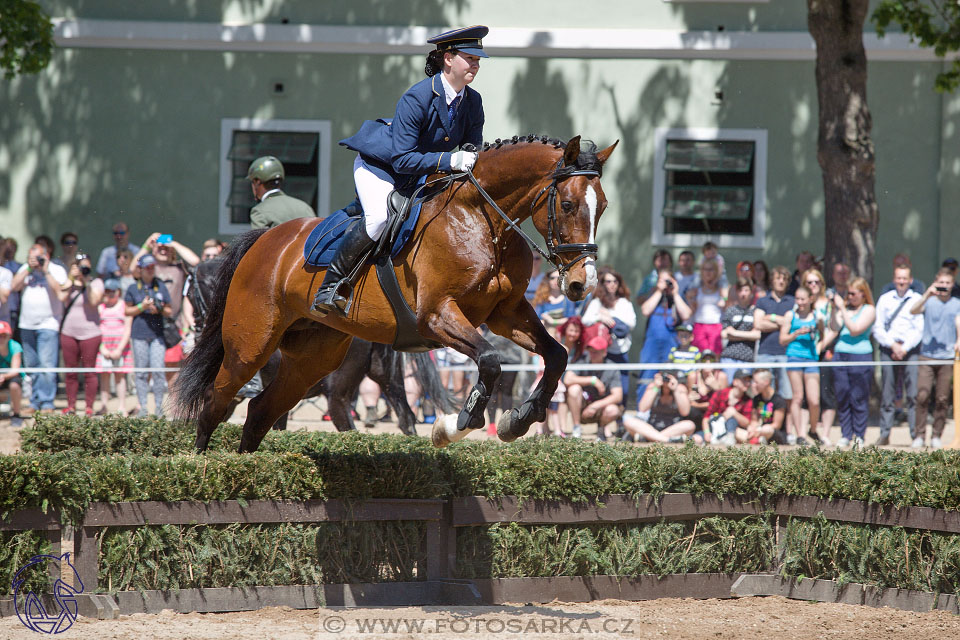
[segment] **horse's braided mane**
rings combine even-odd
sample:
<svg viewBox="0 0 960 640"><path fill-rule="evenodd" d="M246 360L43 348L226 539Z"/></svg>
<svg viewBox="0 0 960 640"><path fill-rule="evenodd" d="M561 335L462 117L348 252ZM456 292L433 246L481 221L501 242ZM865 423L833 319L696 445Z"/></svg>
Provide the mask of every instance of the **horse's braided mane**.
<svg viewBox="0 0 960 640"><path fill-rule="evenodd" d="M498 138L492 142L483 142L482 151L487 151L491 149L498 149L505 145L510 145L522 143L530 143L539 142L546 145L549 144L556 148L562 148L566 146L566 142L557 138L551 138L545 135L539 136L533 134L529 134L525 136L513 136L512 138L505 140Z"/></svg>
<svg viewBox="0 0 960 640"><path fill-rule="evenodd" d="M592 170L602 174L602 166L597 157L597 147L594 142L587 140L582 140L580 144L580 152L574 165L558 167L551 176L561 178L570 173L580 170ZM498 138L492 142L483 142L482 151L498 149L505 145L514 145L522 143L534 143L538 142L545 145L550 145L556 148L564 148L567 143L561 139L549 137L545 135L538 136L534 134L529 134L525 136L515 136L506 140Z"/></svg>

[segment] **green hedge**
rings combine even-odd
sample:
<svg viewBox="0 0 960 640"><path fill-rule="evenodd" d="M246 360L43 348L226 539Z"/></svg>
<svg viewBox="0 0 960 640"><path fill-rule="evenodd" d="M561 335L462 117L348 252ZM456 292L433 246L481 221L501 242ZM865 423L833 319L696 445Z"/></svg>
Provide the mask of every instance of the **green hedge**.
<svg viewBox="0 0 960 640"><path fill-rule="evenodd" d="M421 543L424 537L424 522L378 522L303 524L197 526L160 526L101 530L100 589L110 591L240 586L300 585L423 580L424 552Z"/></svg>
<svg viewBox="0 0 960 640"><path fill-rule="evenodd" d="M775 448L639 447L531 437L509 444L468 440L438 451L425 439L395 435L271 432L256 455L235 454L241 427L222 424L205 456L192 454L193 430L189 426L160 420L50 418L24 430L22 455L0 456L0 512L30 507L59 508L75 519L89 501L354 498L446 498L472 495L584 500L605 494L787 495L853 499L888 505L960 509L960 452L828 451L810 448L786 452ZM776 545L771 515L738 519L722 518L632 525L534 526L507 524L458 529L458 570L461 577L664 574L689 572L753 572L776 568L789 575L956 593L960 588L960 536L798 519L787 520ZM304 525L165 526L107 530L102 533L101 589L129 589L423 580L424 524L411 522ZM14 565L44 544L36 535L5 536L1 567Z"/></svg>
<svg viewBox="0 0 960 640"><path fill-rule="evenodd" d="M642 447L586 442L570 439L528 437L506 446L494 441L465 441L437 451L426 439L395 435L367 435L360 433L270 432L255 457L298 453L314 461L327 497L433 498L474 495L583 500L602 494L714 493L721 495L808 495L829 498L846 498L899 506L910 505L960 510L960 452L942 451L923 453L869 449L862 451L824 451L813 447L785 452L776 448ZM78 471L63 468L66 461L84 458L84 466L118 454L144 461L171 456L185 466L192 458L193 429L187 425L152 419L92 419L77 417L41 417L35 426L23 430L23 450L38 460L50 460L63 474L74 474ZM240 426L223 424L214 434L212 451L198 460L227 459L239 442ZM212 499L202 486L180 486L165 496L162 483L153 499ZM59 485L48 479L50 496L63 494L68 502L84 490L72 479Z"/></svg>

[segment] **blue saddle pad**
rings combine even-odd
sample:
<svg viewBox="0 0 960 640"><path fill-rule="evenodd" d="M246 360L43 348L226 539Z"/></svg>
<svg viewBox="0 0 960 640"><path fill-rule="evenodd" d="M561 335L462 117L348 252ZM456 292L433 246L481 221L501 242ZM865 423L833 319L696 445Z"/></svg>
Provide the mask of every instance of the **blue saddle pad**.
<svg viewBox="0 0 960 640"><path fill-rule="evenodd" d="M304 247L304 257L308 265L320 267L328 267L341 243L344 233L353 221L359 218L356 214L361 210L358 200L346 208L337 211L319 222L307 237ZM397 233L391 248L391 257L397 256L412 236L422 208L422 202L414 206Z"/></svg>

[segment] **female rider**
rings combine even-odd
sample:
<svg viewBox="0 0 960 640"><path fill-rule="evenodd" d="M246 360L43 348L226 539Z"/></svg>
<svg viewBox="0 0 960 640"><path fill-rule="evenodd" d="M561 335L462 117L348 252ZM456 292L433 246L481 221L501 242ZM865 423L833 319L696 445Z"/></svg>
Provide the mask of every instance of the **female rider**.
<svg viewBox="0 0 960 640"><path fill-rule="evenodd" d="M420 177L439 172L465 171L475 164L478 153L453 150L469 142L479 148L482 143L483 111L480 94L466 86L475 79L481 58L488 57L482 47L482 39L490 30L484 26L475 26L446 32L427 40L437 48L428 54L425 67L427 78L414 85L400 98L392 121L376 120L366 121L355 135L340 141L341 145L359 153L353 164L356 190L364 212L364 219L355 223L347 230L337 253L333 258L314 300L314 309L322 313L334 310L343 313L351 294L350 275L365 252L382 235L387 219L387 199L392 189L412 186Z"/></svg>

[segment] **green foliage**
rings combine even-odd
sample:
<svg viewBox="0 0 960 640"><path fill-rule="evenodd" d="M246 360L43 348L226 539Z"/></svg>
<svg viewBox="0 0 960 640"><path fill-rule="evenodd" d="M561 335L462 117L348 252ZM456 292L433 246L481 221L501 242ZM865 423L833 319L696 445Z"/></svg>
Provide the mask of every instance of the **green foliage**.
<svg viewBox="0 0 960 640"><path fill-rule="evenodd" d="M46 67L50 60L54 44L52 22L39 3L25 0L0 0L0 66L4 71L5 78L9 79L19 74L36 73Z"/></svg>
<svg viewBox="0 0 960 640"><path fill-rule="evenodd" d="M62 510L74 519L90 501L366 498L447 498L472 495L586 501L607 494L664 496L668 492L735 496L812 496L861 500L876 504L960 510L960 453L941 451L928 454L876 450L830 451L808 448L787 452L774 448L637 447L529 437L506 446L492 441L465 441L437 451L426 439L395 435L270 432L257 454L235 454L241 427L221 424L206 455L193 454L193 427L161 420L42 418L24 433L24 454L0 457L0 513L30 507ZM786 574L953 593L960 587L960 536L796 519L780 530L780 546L776 546L770 514L739 519L716 517L697 521L626 525L537 526L510 524L457 529L458 569L462 577L666 574L692 572L752 572L776 569ZM423 580L425 525L421 522L365 522L294 525L157 526L110 530L102 534L101 587L108 590ZM10 567L33 554L43 540L31 533L3 538L0 567Z"/></svg>
<svg viewBox="0 0 960 640"><path fill-rule="evenodd" d="M12 511L34 507L46 511L51 508L63 510L76 517L88 503L89 483L84 473L85 464L78 464L77 457L64 453L25 453L11 456L0 456L0 516L4 517Z"/></svg>
<svg viewBox="0 0 960 640"><path fill-rule="evenodd" d="M271 453L241 454L213 452L204 455L181 455L165 457L127 457L115 455L86 460L86 475L90 489L89 500L111 502L147 500L173 501L178 500L194 500L205 501L235 499L312 499L325 497L323 483L316 467L308 458L296 453Z"/></svg>
<svg viewBox="0 0 960 640"><path fill-rule="evenodd" d="M25 452L50 452L67 451L79 454L96 455L122 454L158 456L192 452L196 433L194 425L155 417L134 418L112 415L96 418L77 416L58 416L38 415L33 425L22 430L21 448ZM237 425L223 424L215 431L211 441L211 448L217 450L236 450L239 444L241 428Z"/></svg>
<svg viewBox="0 0 960 640"><path fill-rule="evenodd" d="M100 589L106 591L197 588L206 587L297 585L423 580L417 570L425 560L421 544L424 534L423 522L350 523L329 523L314 525L288 524L266 525L183 526L158 526L133 529L108 529L101 533Z"/></svg>
<svg viewBox="0 0 960 640"><path fill-rule="evenodd" d="M911 505L960 510L960 452L917 453L880 450L828 451L810 447L784 453L776 448L640 447L534 437L506 445L491 441L464 441L438 451L426 439L397 435L270 431L256 456L299 453L312 460L323 483L323 496L343 498L436 498L477 495L584 501L603 494L650 494L657 497L669 492L728 495L781 495L855 499L898 506ZM77 470L64 463L82 457L96 461L80 465L107 475L96 483L98 499L132 499L146 491L156 499L213 499L206 496L240 491L239 487L211 487L133 478L134 468L157 475L152 456L165 457L188 475L196 472L196 460L223 465L247 464L222 452L235 450L242 430L238 425L221 424L211 442L211 452L199 457L191 455L195 431L189 425L156 419L92 419L77 417L40 417L35 426L24 430L23 449L42 465L54 465L58 473L69 474L64 482L55 485L52 469L41 474L50 487L32 489L27 493L71 491ZM280 490L268 472L262 480L272 488L259 490L252 481L243 491L247 494ZM207 474L203 483L239 482ZM128 456L130 463L101 461L116 454ZM13 493L0 494L0 509L11 502ZM0 457L0 471L17 463ZM39 452L62 452L49 460ZM14 481L5 473L0 485ZM122 491L113 488L116 483L124 484Z"/></svg>
<svg viewBox="0 0 960 640"><path fill-rule="evenodd" d="M0 595L7 595L12 594L12 581L18 570L26 565L33 556L41 554L49 554L52 550L49 542L40 532L25 531L21 532L0 532ZM40 593L47 591L49 582L47 572L41 568L30 572L22 591Z"/></svg>
<svg viewBox="0 0 960 640"><path fill-rule="evenodd" d="M954 0L881 0L871 18L875 24L879 35L883 37L890 25L896 23L904 33L910 36L911 40L925 47L932 48L938 57L943 58L948 54L960 50L960 4ZM935 85L936 89L941 92L950 92L960 86L960 60L954 60L949 70L938 74Z"/></svg>
<svg viewBox="0 0 960 640"><path fill-rule="evenodd" d="M757 516L738 520L713 517L693 522L663 522L642 525L528 526L511 523L459 530L457 545L459 578L537 577L603 575L631 576L652 574L661 575L694 572L755 572L768 570L772 565L773 553L771 517Z"/></svg>
<svg viewBox="0 0 960 640"><path fill-rule="evenodd" d="M787 525L783 543L785 552L781 573L786 576L799 576L875 585L945 593L960 593L960 536L905 529L898 527L877 527L829 522L821 516L810 520L791 519Z"/></svg>

